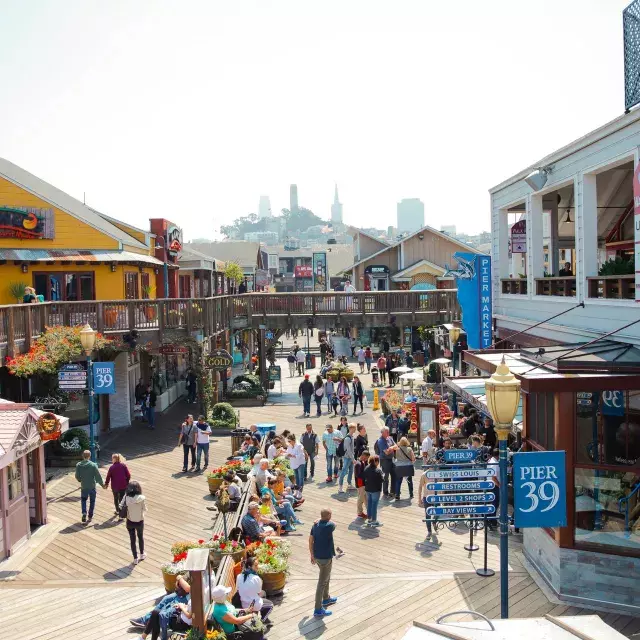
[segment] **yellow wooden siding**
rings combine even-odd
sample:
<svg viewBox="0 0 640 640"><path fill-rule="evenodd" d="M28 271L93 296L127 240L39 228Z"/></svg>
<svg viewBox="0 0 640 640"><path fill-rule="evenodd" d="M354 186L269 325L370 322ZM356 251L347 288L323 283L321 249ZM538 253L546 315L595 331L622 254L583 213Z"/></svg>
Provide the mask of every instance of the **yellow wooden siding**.
<svg viewBox="0 0 640 640"><path fill-rule="evenodd" d="M54 211L55 239L30 239L0 238L0 248L49 249L119 249L118 241L104 234L78 219L64 212L3 178L0 178L0 206L50 208Z"/></svg>
<svg viewBox="0 0 640 640"><path fill-rule="evenodd" d="M110 220L110 222L121 230L130 235L141 243L145 244L147 243L145 233L138 230L130 226L125 223L118 221Z"/></svg>
<svg viewBox="0 0 640 640"><path fill-rule="evenodd" d="M34 285L34 272L68 272L81 273L94 272L96 300L117 300L124 299L125 294L124 287L124 272L138 272L139 281L137 286L142 297L141 281L138 266L117 265L115 273L111 271L111 265L93 264L78 265L74 264L64 265L60 264L50 265L43 263L35 265L30 264L28 273L22 273L20 265L8 264L0 265L0 304L13 304L17 301L9 294L9 284L13 282L22 282L29 287ZM148 273L152 291L149 298L156 298L157 288L156 276L152 268L144 268L143 272Z"/></svg>

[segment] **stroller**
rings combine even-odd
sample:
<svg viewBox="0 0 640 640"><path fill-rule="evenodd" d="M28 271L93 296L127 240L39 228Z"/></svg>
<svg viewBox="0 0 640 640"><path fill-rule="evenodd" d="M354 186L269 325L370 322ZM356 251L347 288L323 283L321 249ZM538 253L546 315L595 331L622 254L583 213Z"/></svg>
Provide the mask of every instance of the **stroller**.
<svg viewBox="0 0 640 640"><path fill-rule="evenodd" d="M380 386L379 383L379 372L377 367L374 363L371 368L372 384L372 386Z"/></svg>
<svg viewBox="0 0 640 640"><path fill-rule="evenodd" d="M347 416L349 413L349 401L351 397L350 395L345 395L340 397L340 403L341 407L340 414L342 416Z"/></svg>

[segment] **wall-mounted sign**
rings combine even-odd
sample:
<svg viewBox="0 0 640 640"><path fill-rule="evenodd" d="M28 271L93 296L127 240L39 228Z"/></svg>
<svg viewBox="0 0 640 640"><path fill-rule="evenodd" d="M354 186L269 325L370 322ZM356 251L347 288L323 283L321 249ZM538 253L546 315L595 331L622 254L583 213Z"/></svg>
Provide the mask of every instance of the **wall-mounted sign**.
<svg viewBox="0 0 640 640"><path fill-rule="evenodd" d="M313 285L314 291L325 291L328 289L327 266L327 256L326 252L314 252L312 257L313 265Z"/></svg>
<svg viewBox="0 0 640 640"><path fill-rule="evenodd" d="M217 349L208 354L204 359L204 368L216 371L221 371L225 370L233 365L233 359L229 352L223 349Z"/></svg>
<svg viewBox="0 0 640 640"><path fill-rule="evenodd" d="M96 362L92 364L93 384L93 388L96 394L101 395L110 395L116 393L115 382L115 362Z"/></svg>
<svg viewBox="0 0 640 640"><path fill-rule="evenodd" d="M511 253L526 253L527 249L526 224L526 220L518 220L511 228Z"/></svg>
<svg viewBox="0 0 640 640"><path fill-rule="evenodd" d="M0 237L23 239L53 239L55 236L54 230L53 213L53 209L29 208L16 208L0 206Z"/></svg>
<svg viewBox="0 0 640 640"><path fill-rule="evenodd" d="M312 278L313 274L313 270L312 266L298 265L294 269L294 274L296 278Z"/></svg>
<svg viewBox="0 0 640 640"><path fill-rule="evenodd" d="M162 345L155 349L151 349L151 353L155 354L168 355L183 355L189 353L189 347L173 344L165 344L167 345Z"/></svg>
<svg viewBox="0 0 640 640"><path fill-rule="evenodd" d="M36 424L40 437L41 441L54 440L59 439L61 434L61 423L57 416L52 413L48 412L43 414L37 419Z"/></svg>
<svg viewBox="0 0 640 640"><path fill-rule="evenodd" d="M482 349L490 347L492 343L492 308L491 275L491 257L486 255L467 253L455 253L453 257L458 261L458 269L447 268L444 277L455 277L457 284L457 297L462 310L462 319L463 328L467 335L467 342L469 349Z"/></svg>
<svg viewBox="0 0 640 640"><path fill-rule="evenodd" d="M166 243L167 253L173 262L177 262L182 249L182 230L175 225L169 224L167 228Z"/></svg>
<svg viewBox="0 0 640 640"><path fill-rule="evenodd" d="M365 268L364 273L367 274L384 275L390 273L389 267L384 265L380 265L378 266L369 266Z"/></svg>
<svg viewBox="0 0 640 640"><path fill-rule="evenodd" d="M61 367L58 373L58 382L60 389L65 391L74 390L83 390L87 388L87 371L81 364L66 364Z"/></svg>

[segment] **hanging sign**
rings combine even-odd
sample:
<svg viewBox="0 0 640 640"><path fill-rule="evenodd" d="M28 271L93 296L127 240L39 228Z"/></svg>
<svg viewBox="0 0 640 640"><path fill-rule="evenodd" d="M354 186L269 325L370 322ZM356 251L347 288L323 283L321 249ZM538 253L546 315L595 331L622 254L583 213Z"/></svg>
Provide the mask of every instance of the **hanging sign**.
<svg viewBox="0 0 640 640"><path fill-rule="evenodd" d="M313 274L313 270L312 266L304 265L297 265L294 269L294 274L296 278L312 278Z"/></svg>
<svg viewBox="0 0 640 640"><path fill-rule="evenodd" d="M426 497L428 504L449 503L463 503L467 504L472 503L481 503L492 502L496 499L494 493L467 493L465 494L447 494L431 495Z"/></svg>
<svg viewBox="0 0 640 640"><path fill-rule="evenodd" d="M106 394L116 394L115 381L115 362L96 362L92 364L93 380L93 388L95 393L99 395Z"/></svg>
<svg viewBox="0 0 640 640"><path fill-rule="evenodd" d="M618 416L624 416L625 412L624 399L624 391L603 391L601 394L601 411L603 415Z"/></svg>
<svg viewBox="0 0 640 640"><path fill-rule="evenodd" d="M511 228L511 253L526 253L527 249L526 224L526 220L518 220Z"/></svg>
<svg viewBox="0 0 640 640"><path fill-rule="evenodd" d="M233 365L233 359L229 352L223 349L217 349L208 354L204 359L204 368L216 371L222 371L227 369Z"/></svg>
<svg viewBox="0 0 640 640"><path fill-rule="evenodd" d="M314 252L312 257L313 271L313 287L314 291L324 291L328 290L327 267L327 256L326 252Z"/></svg>
<svg viewBox="0 0 640 640"><path fill-rule="evenodd" d="M270 366L268 371L269 377L269 381L281 381L281 366L277 366L273 365L275 366Z"/></svg>
<svg viewBox="0 0 640 640"><path fill-rule="evenodd" d="M444 461L448 463L455 462L471 462L475 460L480 450L476 449L450 449L443 451L444 457Z"/></svg>
<svg viewBox="0 0 640 640"><path fill-rule="evenodd" d="M66 364L61 367L58 373L58 384L60 388L65 391L74 390L83 390L87 388L87 371L81 364Z"/></svg>
<svg viewBox="0 0 640 640"><path fill-rule="evenodd" d="M446 469L430 470L426 472L428 479L445 478L455 478L475 480L482 478L495 477L496 473L495 469L490 467L483 469Z"/></svg>
<svg viewBox="0 0 640 640"><path fill-rule="evenodd" d="M438 507L427 507L426 512L428 516L457 516L490 515L495 514L496 510L495 505L472 505L474 506Z"/></svg>
<svg viewBox="0 0 640 640"><path fill-rule="evenodd" d="M480 481L458 482L427 483L427 490L432 491L463 491L486 490L491 490L494 486L493 482L489 481Z"/></svg>
<svg viewBox="0 0 640 640"><path fill-rule="evenodd" d="M189 347L173 344L165 344L151 350L151 353L155 354L164 355L181 355L189 353Z"/></svg>
<svg viewBox="0 0 640 640"><path fill-rule="evenodd" d="M43 413L37 420L36 424L40 437L41 441L55 440L60 438L61 434L61 425L60 421L56 415L50 412Z"/></svg>

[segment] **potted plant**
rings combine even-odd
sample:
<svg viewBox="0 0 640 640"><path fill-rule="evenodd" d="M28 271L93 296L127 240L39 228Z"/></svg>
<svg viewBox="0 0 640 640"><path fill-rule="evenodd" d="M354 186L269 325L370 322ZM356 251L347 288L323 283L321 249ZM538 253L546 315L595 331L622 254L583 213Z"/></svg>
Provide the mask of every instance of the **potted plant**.
<svg viewBox="0 0 640 640"><path fill-rule="evenodd" d="M211 556L214 567L218 567L225 556L231 556L235 563L240 562L244 555L245 549L245 545L244 541L230 538L223 535L217 534L213 536L212 540L204 545L211 550Z"/></svg>
<svg viewBox="0 0 640 640"><path fill-rule="evenodd" d="M225 466L214 469L210 471L207 475L207 479L209 490L212 495L215 494L222 484L225 475L228 469L226 465Z"/></svg>
<svg viewBox="0 0 640 640"><path fill-rule="evenodd" d="M289 564L288 559L291 552L291 548L289 543L280 539L274 539L268 538L263 542L259 541L251 544L247 548L247 553L250 549L258 561L258 573L263 581L263 588L268 596L281 592L284 588L289 569Z"/></svg>
<svg viewBox="0 0 640 640"><path fill-rule="evenodd" d="M175 591L176 583L178 576L186 573L185 566L185 561L188 553L186 551L174 555L173 561L162 565L161 568L165 590L167 593L171 593Z"/></svg>
<svg viewBox="0 0 640 640"><path fill-rule="evenodd" d="M252 468L251 462L244 460L239 464L235 466L234 470L237 476L244 482L246 482L249 474Z"/></svg>
<svg viewBox="0 0 640 640"><path fill-rule="evenodd" d="M156 319L157 311L155 305L151 304L143 306L143 312L147 321L150 322L154 321ZM142 288L143 299L150 299L153 293L154 289L151 285L143 285Z"/></svg>
<svg viewBox="0 0 640 640"><path fill-rule="evenodd" d="M11 282L8 286L8 290L11 297L15 299L17 303L22 303L24 298L26 287L25 282Z"/></svg>
<svg viewBox="0 0 640 640"><path fill-rule="evenodd" d="M224 631L217 629L208 629L205 633L193 627L190 628L185 637L185 640L227 640L227 636Z"/></svg>

